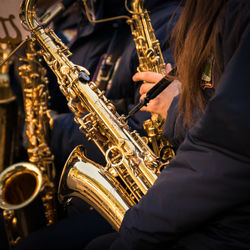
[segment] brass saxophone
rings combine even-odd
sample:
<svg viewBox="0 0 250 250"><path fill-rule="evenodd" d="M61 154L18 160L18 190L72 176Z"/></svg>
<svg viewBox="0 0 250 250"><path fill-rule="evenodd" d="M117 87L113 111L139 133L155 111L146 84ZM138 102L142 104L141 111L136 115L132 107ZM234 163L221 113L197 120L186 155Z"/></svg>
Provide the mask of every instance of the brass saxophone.
<svg viewBox="0 0 250 250"><path fill-rule="evenodd" d="M151 22L150 17L147 10L143 8L144 0L131 0L131 10L128 9L127 4L126 6L128 11L132 14L131 18L126 21L130 26L131 30L134 40L139 62L139 66L137 68L137 72L144 72L149 71L163 74L164 76L166 73L166 64L165 64L159 42L156 38ZM143 127L147 134L147 140L151 143L153 150L158 157L161 157L161 160L167 164L170 160L174 157L175 153L171 145L162 135L164 123L164 119L158 114L152 112L151 118L143 123Z"/></svg>
<svg viewBox="0 0 250 250"><path fill-rule="evenodd" d="M71 154L68 159L63 170L59 186L59 199L64 202L73 196L77 196L81 198L91 205L112 225L114 229L118 230L125 213L128 208L139 201L142 197L153 184L162 165L156 156L145 142L135 131L131 132L123 116L119 116L112 104L89 78L89 74L86 69L72 63L68 58L71 54L68 49L55 34L52 29L45 29L40 25L35 12L35 0L23 0L21 5L20 16L22 22L26 29L30 30L34 39L40 45L45 60L57 77L62 93L66 96L69 107L75 115L75 121L80 124L80 129L86 136L90 140L94 141L106 158L107 165L103 167L86 158L84 154L84 150L82 146L76 147ZM84 108L86 112L82 112Z"/></svg>
<svg viewBox="0 0 250 250"><path fill-rule="evenodd" d="M28 50L25 58L21 58L22 64L19 68L19 74L21 78L23 93L26 128L26 133L28 140L28 151L29 162L22 162L14 164L5 169L0 175L0 206L3 210L3 216L9 245L11 249L16 245L21 238L27 237L30 233L39 229L47 225L48 226L55 222L56 218L56 196L55 187L53 181L55 177L55 171L53 161L53 156L47 144L47 122L49 118L47 115L48 109L47 105L49 96L47 87L48 81L46 77L46 71L40 62L41 56L39 56L34 48L33 42L29 42L28 46Z"/></svg>

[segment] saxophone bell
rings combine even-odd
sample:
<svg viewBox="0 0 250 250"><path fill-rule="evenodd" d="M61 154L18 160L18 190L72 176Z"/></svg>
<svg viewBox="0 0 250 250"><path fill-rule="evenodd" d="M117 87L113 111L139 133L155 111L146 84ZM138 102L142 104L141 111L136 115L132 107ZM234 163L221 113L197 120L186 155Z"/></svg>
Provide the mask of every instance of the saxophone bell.
<svg viewBox="0 0 250 250"><path fill-rule="evenodd" d="M67 200L73 197L79 197L89 204L99 212L110 224L114 229L118 231L125 213L129 207L128 202L124 199L123 188L112 175L108 174L104 171L102 166L90 160L85 156L85 152L83 146L79 145L71 153L63 170L60 181L58 191L59 195L58 197L60 202L66 204Z"/></svg>
<svg viewBox="0 0 250 250"><path fill-rule="evenodd" d="M21 163L14 164L5 169L0 175L0 206L3 210L3 216L9 244L11 248L15 246L21 238L28 236L33 231L46 225L46 220L44 216L38 216L37 213L34 213L34 208L37 212L38 208L41 213L42 213L41 209L42 205L38 195L43 188L43 180L41 171L34 164L23 162L19 162Z"/></svg>

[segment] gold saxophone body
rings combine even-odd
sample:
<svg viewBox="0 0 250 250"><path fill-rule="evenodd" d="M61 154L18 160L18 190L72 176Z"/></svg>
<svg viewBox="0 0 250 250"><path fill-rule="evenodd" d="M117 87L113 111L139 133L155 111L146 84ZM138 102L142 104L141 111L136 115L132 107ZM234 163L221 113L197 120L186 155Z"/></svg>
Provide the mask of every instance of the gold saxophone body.
<svg viewBox="0 0 250 250"><path fill-rule="evenodd" d="M148 71L153 72L160 73L164 75L166 74L166 67L160 46L159 42L156 38L151 22L149 14L147 10L143 8L144 0L131 0L131 11L127 8L132 15L131 17L127 22L130 26L131 30L134 40L139 62L139 66L137 68L137 72L144 72ZM170 160L174 157L175 153L171 145L162 135L164 123L164 120L159 114L153 113L151 115L151 119L147 120L143 123L144 130L146 131L148 140L151 144L154 152L161 160L167 164Z"/></svg>
<svg viewBox="0 0 250 250"><path fill-rule="evenodd" d="M14 164L6 168L0 175L0 206L3 210L3 216L9 245L11 250L16 245L21 238L27 237L30 233L43 227L48 226L55 222L56 218L56 190L53 182L55 177L55 172L52 153L47 145L47 123L49 119L47 115L48 109L47 105L49 96L47 87L48 81L46 77L46 71L40 62L41 56L35 51L33 42L29 41L25 58L20 58L22 64L18 69L22 84L26 127L25 131L28 139L28 151L29 162L22 162Z"/></svg>
<svg viewBox="0 0 250 250"><path fill-rule="evenodd" d="M60 89L67 99L69 107L75 115L75 121L80 125L80 129L86 136L90 140L94 141L105 157L107 163L105 167L97 164L85 157L83 147L79 146L75 148L69 157L62 172L59 188L59 200L66 201L73 196L77 196L88 202L91 205L112 225L114 229L118 230L125 213L128 208L138 202L141 198L153 184L162 165L156 156L145 142L135 131L131 132L123 116L119 116L114 107L111 103L97 87L94 82L90 82L88 71L84 68L72 63L68 58L71 54L68 49L55 34L52 29L45 29L40 25L35 12L35 0L23 0L20 11L20 17L24 26L31 31L33 38L40 46L45 60L57 77Z"/></svg>

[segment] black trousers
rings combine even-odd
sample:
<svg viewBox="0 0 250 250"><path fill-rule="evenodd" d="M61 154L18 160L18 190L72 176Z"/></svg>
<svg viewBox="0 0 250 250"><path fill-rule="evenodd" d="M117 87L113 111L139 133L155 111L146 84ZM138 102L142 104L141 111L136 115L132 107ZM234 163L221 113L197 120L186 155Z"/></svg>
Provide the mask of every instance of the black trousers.
<svg viewBox="0 0 250 250"><path fill-rule="evenodd" d="M91 241L84 249L85 250L106 250L110 249L111 245L113 244L115 240L119 238L119 234L118 232L114 232L112 233L106 234L98 237ZM119 246L119 250L123 250L120 248Z"/></svg>
<svg viewBox="0 0 250 250"><path fill-rule="evenodd" d="M113 232L113 229L111 227L96 211L93 210L88 213L83 213L79 215L75 215L61 220L57 223L51 226L30 234L27 238L23 238L16 246L15 250L58 250L56 249L65 250L83 250L84 248L90 241L99 236L108 233Z"/></svg>

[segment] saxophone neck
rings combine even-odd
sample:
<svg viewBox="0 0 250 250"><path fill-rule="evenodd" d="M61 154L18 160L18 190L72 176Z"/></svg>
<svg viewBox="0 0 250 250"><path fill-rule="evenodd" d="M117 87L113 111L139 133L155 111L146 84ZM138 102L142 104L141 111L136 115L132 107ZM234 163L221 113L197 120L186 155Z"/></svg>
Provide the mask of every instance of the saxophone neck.
<svg viewBox="0 0 250 250"><path fill-rule="evenodd" d="M31 31L35 29L39 26L39 22L36 14L35 7L37 0L22 0L20 7L19 14L20 19L22 24L25 29Z"/></svg>
<svg viewBox="0 0 250 250"><path fill-rule="evenodd" d="M144 0L133 0L132 2L131 0L131 5L132 11L136 13L140 13L144 11L143 10Z"/></svg>

